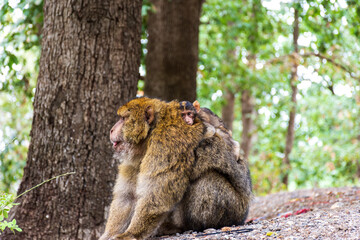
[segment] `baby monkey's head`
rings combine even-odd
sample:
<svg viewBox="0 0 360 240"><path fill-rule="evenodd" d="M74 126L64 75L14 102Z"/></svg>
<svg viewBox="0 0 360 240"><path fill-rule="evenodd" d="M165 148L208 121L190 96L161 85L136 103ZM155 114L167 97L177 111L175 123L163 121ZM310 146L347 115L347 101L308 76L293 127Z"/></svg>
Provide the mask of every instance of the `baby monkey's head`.
<svg viewBox="0 0 360 240"><path fill-rule="evenodd" d="M197 113L197 111L193 104L191 102L187 101L182 101L181 103L180 101L180 106L181 116L185 122L189 125L193 125L194 124Z"/></svg>

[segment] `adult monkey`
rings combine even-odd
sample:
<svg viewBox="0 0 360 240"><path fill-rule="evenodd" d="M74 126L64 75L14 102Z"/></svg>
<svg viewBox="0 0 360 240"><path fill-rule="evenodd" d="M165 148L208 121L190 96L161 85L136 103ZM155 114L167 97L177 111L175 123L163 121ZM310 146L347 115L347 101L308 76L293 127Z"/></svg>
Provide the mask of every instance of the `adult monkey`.
<svg viewBox="0 0 360 240"><path fill-rule="evenodd" d="M249 171L246 162L241 160L236 161L230 141L226 142L216 134L212 138L202 139L206 130L204 125L198 118L193 125L186 124L181 117L179 103L175 101L168 103L155 99L139 98L133 100L118 109L120 119L113 127L110 132L110 139L116 152L115 157L120 159L119 171L113 194L113 201L111 205L105 232L100 239L144 239L150 236L174 233L191 229L199 231L211 227L218 228L226 225L243 224L247 216L251 194L251 184Z"/></svg>

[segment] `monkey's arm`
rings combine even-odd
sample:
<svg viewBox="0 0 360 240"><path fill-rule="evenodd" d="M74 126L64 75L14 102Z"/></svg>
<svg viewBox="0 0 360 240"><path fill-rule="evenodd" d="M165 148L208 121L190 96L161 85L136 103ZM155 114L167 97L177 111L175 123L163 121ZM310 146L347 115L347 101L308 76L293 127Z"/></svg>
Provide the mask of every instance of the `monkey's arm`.
<svg viewBox="0 0 360 240"><path fill-rule="evenodd" d="M125 165L119 165L119 172L114 189L113 194L113 200L110 206L109 215L104 234L101 236L100 240L106 240L119 233L123 233L129 225L132 217L132 213L135 207L134 194L135 196L135 186L134 179L131 178L134 176L134 167Z"/></svg>
<svg viewBox="0 0 360 240"><path fill-rule="evenodd" d="M110 208L110 212L106 226L105 232L104 233L99 240L106 240L115 235L118 233L124 232L129 224L131 219L131 212L132 206L130 202L125 202L118 198L112 201Z"/></svg>

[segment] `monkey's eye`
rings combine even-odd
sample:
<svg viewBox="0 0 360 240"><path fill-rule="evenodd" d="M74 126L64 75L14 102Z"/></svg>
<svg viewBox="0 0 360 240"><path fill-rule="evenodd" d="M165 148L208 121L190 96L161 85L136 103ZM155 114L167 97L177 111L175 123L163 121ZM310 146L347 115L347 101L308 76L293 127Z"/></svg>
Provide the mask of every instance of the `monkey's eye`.
<svg viewBox="0 0 360 240"><path fill-rule="evenodd" d="M130 112L127 112L125 113L121 115L120 114L120 119L124 121L130 116Z"/></svg>
<svg viewBox="0 0 360 240"><path fill-rule="evenodd" d="M192 113L190 112L187 113L188 116L192 116Z"/></svg>

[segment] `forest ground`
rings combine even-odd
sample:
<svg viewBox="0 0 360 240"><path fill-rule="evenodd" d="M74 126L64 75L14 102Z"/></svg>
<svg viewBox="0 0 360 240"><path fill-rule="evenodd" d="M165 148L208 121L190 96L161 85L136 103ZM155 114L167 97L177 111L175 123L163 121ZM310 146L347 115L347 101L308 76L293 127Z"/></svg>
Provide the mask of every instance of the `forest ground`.
<svg viewBox="0 0 360 240"><path fill-rule="evenodd" d="M165 236L153 239L170 239L174 240L183 239L360 239L360 187L344 187L340 188L334 188L303 190L299 190L292 192L283 192L272 194L262 197L255 197L252 202L248 219L246 225L226 227L217 230L213 229L208 229L203 232L188 232L174 236Z"/></svg>

